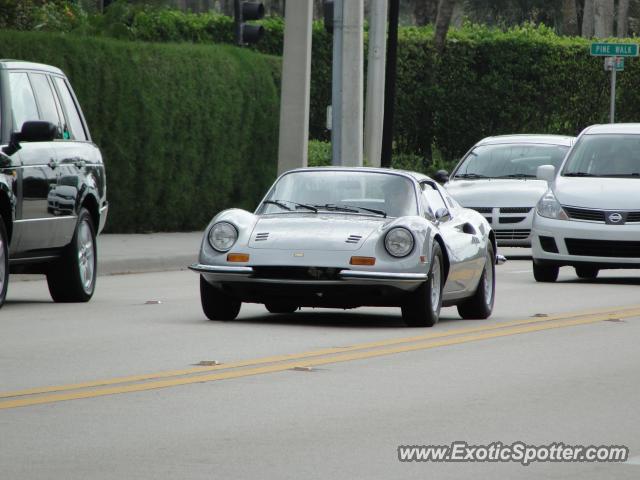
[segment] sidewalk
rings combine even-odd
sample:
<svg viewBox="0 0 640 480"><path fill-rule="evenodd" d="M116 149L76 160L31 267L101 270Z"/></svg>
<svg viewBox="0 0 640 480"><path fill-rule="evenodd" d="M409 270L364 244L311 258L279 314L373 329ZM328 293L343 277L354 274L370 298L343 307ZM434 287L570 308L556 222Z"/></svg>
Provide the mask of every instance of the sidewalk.
<svg viewBox="0 0 640 480"><path fill-rule="evenodd" d="M197 261L198 254L203 233L199 232L183 233L126 234L103 234L98 237L98 275L106 275L159 271L180 270Z"/></svg>

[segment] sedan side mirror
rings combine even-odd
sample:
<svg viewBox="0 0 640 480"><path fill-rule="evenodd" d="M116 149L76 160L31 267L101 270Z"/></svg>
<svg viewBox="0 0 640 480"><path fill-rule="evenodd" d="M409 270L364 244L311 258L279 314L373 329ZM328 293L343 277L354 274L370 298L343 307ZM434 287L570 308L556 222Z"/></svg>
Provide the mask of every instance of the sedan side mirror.
<svg viewBox="0 0 640 480"><path fill-rule="evenodd" d="M536 177L541 180L546 180L547 182L551 182L554 180L556 173L554 165L542 165L537 168Z"/></svg>
<svg viewBox="0 0 640 480"><path fill-rule="evenodd" d="M449 172L445 170L439 170L434 174L433 178L437 183L443 184L449 181Z"/></svg>
<svg viewBox="0 0 640 480"><path fill-rule="evenodd" d="M42 142L53 141L56 137L58 133L58 128L52 123L44 121L28 121L23 124L20 132L13 132L11 135L9 145L3 148L3 152L7 155L11 156L19 150L21 149L20 142Z"/></svg>

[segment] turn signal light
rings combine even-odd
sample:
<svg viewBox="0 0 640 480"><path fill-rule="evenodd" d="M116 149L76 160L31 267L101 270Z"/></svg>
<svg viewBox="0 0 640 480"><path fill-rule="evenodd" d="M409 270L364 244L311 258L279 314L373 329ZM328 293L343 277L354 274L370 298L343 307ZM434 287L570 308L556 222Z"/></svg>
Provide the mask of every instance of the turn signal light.
<svg viewBox="0 0 640 480"><path fill-rule="evenodd" d="M352 256L350 260L350 264L352 265L371 266L375 265L376 260L375 257L366 257Z"/></svg>
<svg viewBox="0 0 640 480"><path fill-rule="evenodd" d="M234 253L229 253L227 256L227 261L230 262L248 262L250 257L250 255L248 254Z"/></svg>

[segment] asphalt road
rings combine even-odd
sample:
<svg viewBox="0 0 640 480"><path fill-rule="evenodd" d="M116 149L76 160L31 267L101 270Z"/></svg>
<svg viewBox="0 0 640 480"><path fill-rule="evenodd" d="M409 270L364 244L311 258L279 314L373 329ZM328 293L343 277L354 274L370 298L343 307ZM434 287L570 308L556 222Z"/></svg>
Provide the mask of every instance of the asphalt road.
<svg viewBox="0 0 640 480"><path fill-rule="evenodd" d="M356 478L630 478L640 478L640 294L640 271L607 271L595 282L577 280L570 269L563 269L557 284L535 284L528 260L513 260L498 268L498 291L494 317L485 321L460 321L454 308L444 309L442 321L432 329L408 329L402 325L399 309L362 309L343 311L305 309L292 315L269 315L262 306L244 305L236 322L208 322L200 311L197 276L187 271L101 277L92 303L79 305L51 304L44 281L12 282L7 303L0 314L0 479L81 479ZM626 463L535 463L526 467L516 463L399 463L398 445L445 445L455 441L477 444L524 442L535 446L559 442L569 445L627 445L632 459Z"/></svg>

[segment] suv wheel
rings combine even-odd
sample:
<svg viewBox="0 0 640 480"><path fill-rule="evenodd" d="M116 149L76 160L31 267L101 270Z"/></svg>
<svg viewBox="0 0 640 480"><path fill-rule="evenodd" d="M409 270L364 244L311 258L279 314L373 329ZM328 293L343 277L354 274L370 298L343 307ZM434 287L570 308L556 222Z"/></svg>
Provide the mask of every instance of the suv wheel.
<svg viewBox="0 0 640 480"><path fill-rule="evenodd" d="M97 265L97 251L95 229L90 214L86 209L82 208L79 214L75 232L72 241L65 249L61 258L52 264L47 273L47 281L50 293L55 302L86 302L90 300L95 290Z"/></svg>

